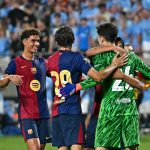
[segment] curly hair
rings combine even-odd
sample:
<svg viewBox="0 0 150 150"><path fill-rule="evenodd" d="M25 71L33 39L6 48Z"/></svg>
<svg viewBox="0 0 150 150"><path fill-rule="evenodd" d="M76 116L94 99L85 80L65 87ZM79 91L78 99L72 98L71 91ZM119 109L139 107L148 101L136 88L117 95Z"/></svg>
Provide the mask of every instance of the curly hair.
<svg viewBox="0 0 150 150"><path fill-rule="evenodd" d="M27 27L29 28L25 28L22 32L20 37L21 39L22 40L31 36L32 35L36 35L40 36L41 34L39 30L33 27Z"/></svg>

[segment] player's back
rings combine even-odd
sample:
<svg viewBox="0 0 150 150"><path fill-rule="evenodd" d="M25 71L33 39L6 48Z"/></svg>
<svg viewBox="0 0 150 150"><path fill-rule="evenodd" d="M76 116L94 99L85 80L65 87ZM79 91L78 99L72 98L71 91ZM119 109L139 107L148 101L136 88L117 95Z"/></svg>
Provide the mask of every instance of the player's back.
<svg viewBox="0 0 150 150"><path fill-rule="evenodd" d="M48 67L49 73L50 73L54 83L55 83L55 95L54 102L52 108L52 115L55 116L62 113L71 114L80 114L81 112L80 100L80 96L79 93L77 93L68 98L64 100L59 97L58 93L58 89L63 88L61 87L65 86L64 81L67 82L69 82L75 84L79 82L82 75L82 72L86 74L88 74L87 73L91 67L91 65L87 63L85 59L79 52L65 51L57 51L57 52L48 58Z"/></svg>
<svg viewBox="0 0 150 150"><path fill-rule="evenodd" d="M111 116L130 115L137 115L137 111L136 104L134 98L134 93L133 88L129 86L124 80L114 79L108 78L104 80L102 84L103 88L103 94L104 96L102 101L100 113L100 117ZM110 65L115 54L114 52L107 52L95 56L94 59L94 64L97 65L98 65L98 69L100 70ZM126 75L135 76L136 60L133 53L131 52L129 52L128 59L128 64L127 64L121 68L120 68Z"/></svg>

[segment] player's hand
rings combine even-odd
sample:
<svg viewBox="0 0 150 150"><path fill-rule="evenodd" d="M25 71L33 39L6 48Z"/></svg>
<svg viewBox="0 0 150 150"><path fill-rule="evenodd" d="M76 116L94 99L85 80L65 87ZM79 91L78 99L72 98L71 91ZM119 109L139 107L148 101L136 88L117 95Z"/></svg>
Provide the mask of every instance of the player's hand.
<svg viewBox="0 0 150 150"><path fill-rule="evenodd" d="M24 76L16 75L9 75L8 77L10 80L11 81L16 85L18 86L22 84L23 83L22 78Z"/></svg>
<svg viewBox="0 0 150 150"><path fill-rule="evenodd" d="M128 54L123 54L121 57L119 53L117 53L114 58L112 62L112 66L113 65L117 67L119 67L123 66L128 63Z"/></svg>
<svg viewBox="0 0 150 150"><path fill-rule="evenodd" d="M144 89L142 90L146 90L150 87L150 83L144 85Z"/></svg>
<svg viewBox="0 0 150 150"><path fill-rule="evenodd" d="M112 78L117 79L123 79L124 75L123 71L122 73L121 70L119 68L113 73Z"/></svg>
<svg viewBox="0 0 150 150"><path fill-rule="evenodd" d="M72 84L68 82L67 84L66 82L66 86L60 89L59 92L60 94L66 98L72 95L76 92L76 85L74 84Z"/></svg>
<svg viewBox="0 0 150 150"><path fill-rule="evenodd" d="M127 54L127 50L124 49L118 46L114 46L112 47L114 52L117 53L121 54L119 55Z"/></svg>

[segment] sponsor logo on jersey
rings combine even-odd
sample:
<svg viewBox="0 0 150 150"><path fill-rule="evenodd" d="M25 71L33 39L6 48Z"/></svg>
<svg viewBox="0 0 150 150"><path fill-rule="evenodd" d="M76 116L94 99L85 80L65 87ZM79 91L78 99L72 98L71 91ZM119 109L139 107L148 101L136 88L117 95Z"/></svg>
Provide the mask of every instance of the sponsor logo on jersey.
<svg viewBox="0 0 150 150"><path fill-rule="evenodd" d="M33 130L32 129L28 129L28 134L31 134L29 135L33 134Z"/></svg>
<svg viewBox="0 0 150 150"><path fill-rule="evenodd" d="M30 82L30 86L31 90L35 91L35 92L39 91L41 86L39 81L37 80L33 80Z"/></svg>
<svg viewBox="0 0 150 150"><path fill-rule="evenodd" d="M37 71L36 67L32 67L34 68L31 68L31 72L34 74L38 73L37 72Z"/></svg>
<svg viewBox="0 0 150 150"><path fill-rule="evenodd" d="M116 103L118 104L122 103L126 104L131 102L131 99L129 98L123 98L121 99L117 99Z"/></svg>

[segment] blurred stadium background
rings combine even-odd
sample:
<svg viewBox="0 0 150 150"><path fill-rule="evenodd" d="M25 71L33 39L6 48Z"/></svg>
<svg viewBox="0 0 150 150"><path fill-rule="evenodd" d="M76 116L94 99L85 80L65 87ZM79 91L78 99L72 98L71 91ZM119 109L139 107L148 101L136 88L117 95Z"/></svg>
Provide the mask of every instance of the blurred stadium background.
<svg viewBox="0 0 150 150"><path fill-rule="evenodd" d="M95 26L105 22L111 22L116 25L117 25L119 32L118 36L121 36L126 44L132 45L134 51L146 64L150 66L150 0L10 0L0 0L0 74L2 75L9 61L15 57L21 54L22 48L19 36L22 29L26 27L33 26L38 28L41 32L41 44L38 55L40 55L46 58L58 49L57 45L54 41L54 33L60 25L67 25L71 27L75 35L75 42L73 46L74 51L80 51L84 54L86 50L97 45L97 35ZM24 150L26 146L23 141L23 138L17 135L20 135L20 130L17 121L17 112L18 100L16 90L14 85L10 84L6 89L0 89L0 150L17 150L19 149ZM141 143L140 150L149 150L150 144L150 88L145 91L136 91L137 95L137 100L140 116L141 128L140 126L141 136ZM93 100L93 95L89 94L94 89L90 89L81 93L83 114L87 114L91 111ZM50 108L52 101L53 96L52 91L53 86L51 79L47 79L48 103ZM140 77L141 81L146 83L150 81L144 80ZM48 145L47 145L47 149L54 149Z"/></svg>

